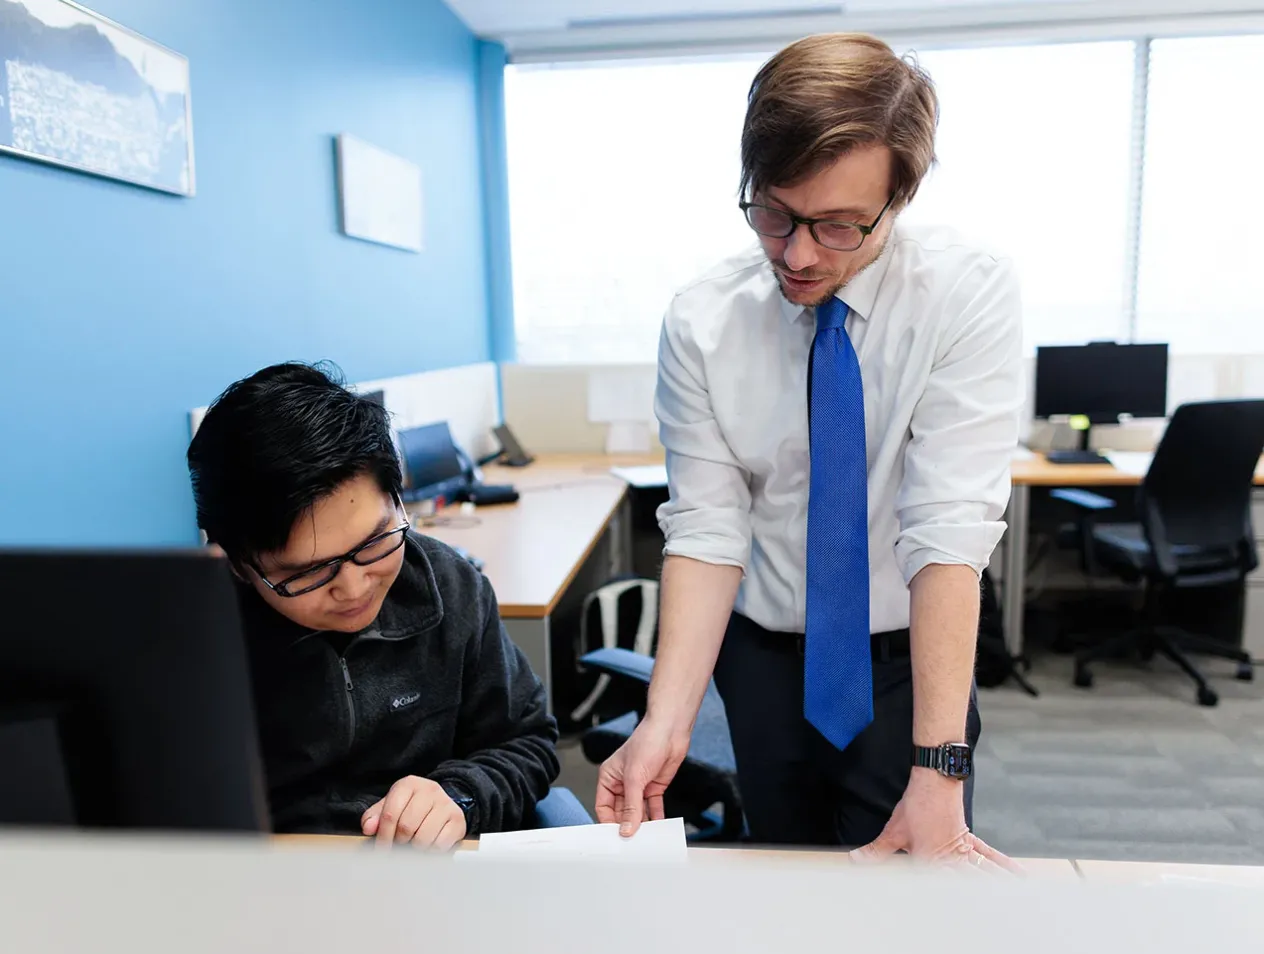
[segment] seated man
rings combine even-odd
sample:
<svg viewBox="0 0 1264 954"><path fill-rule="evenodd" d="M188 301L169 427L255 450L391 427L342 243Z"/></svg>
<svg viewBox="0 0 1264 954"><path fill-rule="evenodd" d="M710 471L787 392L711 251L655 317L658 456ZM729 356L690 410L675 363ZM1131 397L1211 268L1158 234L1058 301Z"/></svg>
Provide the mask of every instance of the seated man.
<svg viewBox="0 0 1264 954"><path fill-rule="evenodd" d="M558 773L556 721L547 713L544 688L503 628L490 584L473 566L444 544L413 532L401 501L401 471L385 409L349 391L314 366L285 364L269 367L229 387L207 412L187 452L200 527L226 554L238 578L274 829L281 832L360 833L447 850L468 835L521 827Z"/></svg>

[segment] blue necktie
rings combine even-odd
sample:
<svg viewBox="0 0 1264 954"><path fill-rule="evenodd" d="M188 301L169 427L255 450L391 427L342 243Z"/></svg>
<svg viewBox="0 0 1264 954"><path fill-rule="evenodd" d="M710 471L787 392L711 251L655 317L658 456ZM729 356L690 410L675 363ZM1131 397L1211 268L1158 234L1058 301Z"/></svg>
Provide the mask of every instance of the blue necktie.
<svg viewBox="0 0 1264 954"><path fill-rule="evenodd" d="M870 644L867 482L864 403L859 361L844 325L849 307L835 297L818 307L809 386L810 474L808 516L804 715L837 749L844 749L873 719L872 666Z"/></svg>

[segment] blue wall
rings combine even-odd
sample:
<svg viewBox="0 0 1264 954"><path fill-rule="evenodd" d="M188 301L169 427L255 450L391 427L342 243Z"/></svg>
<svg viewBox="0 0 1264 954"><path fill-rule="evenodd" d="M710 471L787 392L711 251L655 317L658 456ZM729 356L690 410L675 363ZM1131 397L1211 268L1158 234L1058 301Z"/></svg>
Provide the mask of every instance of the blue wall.
<svg viewBox="0 0 1264 954"><path fill-rule="evenodd" d="M485 173L480 138L480 66L487 52L440 0L88 0L95 10L190 57L198 196L188 200L0 155L0 544L183 544L197 540L184 460L188 410L213 398L228 383L276 360L333 358L353 381L484 360L491 357ZM426 252L418 255L349 239L338 234L333 136L344 131L418 162L424 172Z"/></svg>

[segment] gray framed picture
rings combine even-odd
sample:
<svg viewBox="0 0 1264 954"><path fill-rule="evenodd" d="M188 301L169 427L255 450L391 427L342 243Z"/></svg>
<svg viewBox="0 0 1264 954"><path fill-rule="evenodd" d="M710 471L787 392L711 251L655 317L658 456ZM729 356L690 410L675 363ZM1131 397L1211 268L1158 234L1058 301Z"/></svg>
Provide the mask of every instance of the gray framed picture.
<svg viewBox="0 0 1264 954"><path fill-rule="evenodd" d="M0 151L183 196L194 195L194 157L188 59L69 0L0 0Z"/></svg>

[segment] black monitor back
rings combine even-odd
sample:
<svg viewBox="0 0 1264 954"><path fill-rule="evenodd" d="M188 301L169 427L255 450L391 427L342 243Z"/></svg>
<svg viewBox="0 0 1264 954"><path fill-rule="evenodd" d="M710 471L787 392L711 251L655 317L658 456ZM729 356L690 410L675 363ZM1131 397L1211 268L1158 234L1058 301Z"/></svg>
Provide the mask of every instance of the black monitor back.
<svg viewBox="0 0 1264 954"><path fill-rule="evenodd" d="M1125 414L1138 418L1161 418L1167 415L1168 344L1120 344L1104 342L1078 346L1038 347L1036 355L1035 390L1035 418L1047 418L1062 415L1085 415L1094 423L1112 423Z"/></svg>
<svg viewBox="0 0 1264 954"><path fill-rule="evenodd" d="M467 488L470 481L469 464L454 441L447 421L400 431L398 435L399 445L407 478L408 491L405 498L412 500L440 497L454 497Z"/></svg>
<svg viewBox="0 0 1264 954"><path fill-rule="evenodd" d="M202 551L0 551L0 787L0 824L70 825L179 830L266 830L269 826L245 649L234 587L225 561Z"/></svg>

